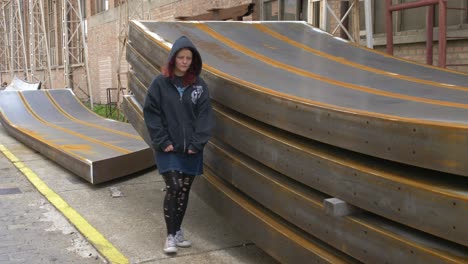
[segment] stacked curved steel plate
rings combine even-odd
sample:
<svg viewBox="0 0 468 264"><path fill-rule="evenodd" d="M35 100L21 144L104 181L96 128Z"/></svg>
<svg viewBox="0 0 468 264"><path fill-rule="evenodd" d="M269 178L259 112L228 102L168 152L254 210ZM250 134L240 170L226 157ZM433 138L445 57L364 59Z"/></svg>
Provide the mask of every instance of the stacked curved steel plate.
<svg viewBox="0 0 468 264"><path fill-rule="evenodd" d="M140 134L146 133L141 107L149 84L167 58L172 43L181 35L189 37L200 50L204 62L203 77L208 84L213 102L216 120L214 137L205 148L205 172L195 186L198 195L269 254L284 263L465 263L468 259L468 122L468 75L408 62L350 44L301 22L143 22L134 21L130 23L127 59L131 66L128 86L135 95L125 97L125 113ZM356 210L338 217L325 212L324 200L333 197L339 198Z"/></svg>
<svg viewBox="0 0 468 264"><path fill-rule="evenodd" d="M7 132L30 147L86 180L93 184L97 184L144 170L154 165L153 154L151 149L130 124L100 117L85 107L69 89L57 89L55 90L8 91L0 91L0 121Z"/></svg>

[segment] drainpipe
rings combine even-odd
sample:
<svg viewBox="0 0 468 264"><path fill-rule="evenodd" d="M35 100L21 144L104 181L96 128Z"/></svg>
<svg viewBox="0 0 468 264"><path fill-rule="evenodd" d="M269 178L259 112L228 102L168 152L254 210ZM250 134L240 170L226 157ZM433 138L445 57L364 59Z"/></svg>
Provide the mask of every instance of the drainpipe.
<svg viewBox="0 0 468 264"><path fill-rule="evenodd" d="M391 5L392 7L392 0L385 0L385 6L386 26L386 45L387 53L391 55L393 55L393 23Z"/></svg>
<svg viewBox="0 0 468 264"><path fill-rule="evenodd" d="M426 40L426 63L429 65L433 65L433 39L434 19L434 5L431 5L427 7L426 20L427 39Z"/></svg>
<svg viewBox="0 0 468 264"><path fill-rule="evenodd" d="M442 68L446 68L446 47L447 41L446 41L447 13L447 0L439 0L439 53L439 62L438 66Z"/></svg>

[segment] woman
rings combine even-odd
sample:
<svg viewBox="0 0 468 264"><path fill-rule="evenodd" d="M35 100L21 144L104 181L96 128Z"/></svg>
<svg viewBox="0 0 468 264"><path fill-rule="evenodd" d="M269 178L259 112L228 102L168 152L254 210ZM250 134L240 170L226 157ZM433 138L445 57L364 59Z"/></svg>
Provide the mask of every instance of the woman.
<svg viewBox="0 0 468 264"><path fill-rule="evenodd" d="M213 125L211 104L207 85L200 76L202 65L201 56L191 41L187 37L183 36L176 40L170 52L168 60L160 75L155 78L149 87L144 106L144 118L156 155L156 162L159 172L163 176L166 186L166 193L164 201L164 214L167 230L167 237L163 252L168 253L177 253L177 247L191 247L191 242L185 239L181 227L189 197L189 192L195 176L203 173L203 149L210 137Z"/></svg>

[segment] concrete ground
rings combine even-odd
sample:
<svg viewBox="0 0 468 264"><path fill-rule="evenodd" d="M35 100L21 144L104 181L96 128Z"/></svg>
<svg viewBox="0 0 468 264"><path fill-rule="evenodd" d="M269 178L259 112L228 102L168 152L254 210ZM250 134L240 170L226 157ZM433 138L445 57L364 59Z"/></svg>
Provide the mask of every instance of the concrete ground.
<svg viewBox="0 0 468 264"><path fill-rule="evenodd" d="M127 258L129 263L277 263L276 261L244 237L234 228L228 225L205 203L192 193L183 226L186 235L193 243L192 248L182 249L174 256L167 256L161 251L165 238L165 227L162 211L162 207L164 182L154 169L96 186L91 185L8 135L0 125L0 145L4 146L39 177L51 189L61 197L83 217L119 251ZM106 256L102 255L89 243L92 239L84 238L61 212L52 205L4 155L0 153L0 263L107 263Z"/></svg>

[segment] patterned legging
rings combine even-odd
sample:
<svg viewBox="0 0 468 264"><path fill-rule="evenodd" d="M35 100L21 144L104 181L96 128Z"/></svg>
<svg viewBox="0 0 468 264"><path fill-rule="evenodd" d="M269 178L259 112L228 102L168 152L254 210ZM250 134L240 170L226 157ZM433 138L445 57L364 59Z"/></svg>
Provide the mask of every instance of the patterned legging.
<svg viewBox="0 0 468 264"><path fill-rule="evenodd" d="M195 177L192 175L186 174L176 171L172 171L161 174L163 177L166 184L166 193L163 206L164 206L164 214L168 235L174 235L180 230L187 206L189 198L189 194L191 186Z"/></svg>

